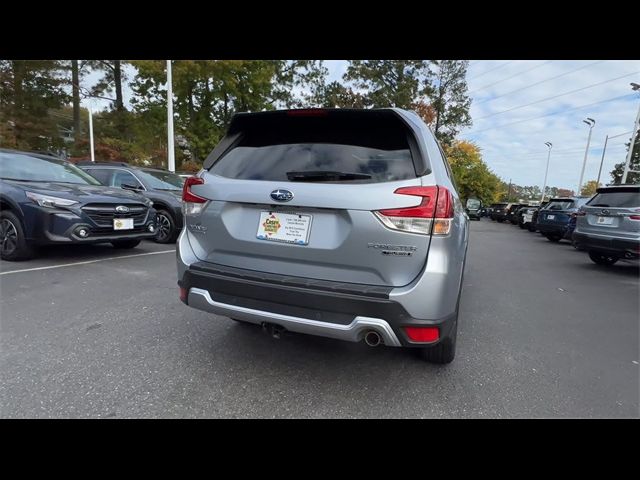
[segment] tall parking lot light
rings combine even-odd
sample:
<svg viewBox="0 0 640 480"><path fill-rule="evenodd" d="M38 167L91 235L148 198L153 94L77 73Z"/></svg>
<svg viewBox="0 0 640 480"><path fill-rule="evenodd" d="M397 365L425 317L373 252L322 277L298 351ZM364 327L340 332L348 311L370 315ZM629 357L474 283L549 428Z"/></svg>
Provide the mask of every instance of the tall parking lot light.
<svg viewBox="0 0 640 480"><path fill-rule="evenodd" d="M637 133L640 128L640 107L638 112L632 133L630 146L628 151L627 156L625 163L624 171L621 183L624 184L626 183L627 177L630 170L630 163L633 151L634 144ZM640 85L636 83L631 83L630 85L634 91L640 91Z"/></svg>
<svg viewBox="0 0 640 480"><path fill-rule="evenodd" d="M168 133L168 170L175 173L174 139L173 105L172 84L172 73L171 60L167 60L167 111Z"/></svg>
<svg viewBox="0 0 640 480"><path fill-rule="evenodd" d="M90 144L90 149L91 161L95 163L94 143L93 126L92 115L92 111L91 107L88 108L89 118L89 122Z"/></svg>
<svg viewBox="0 0 640 480"><path fill-rule="evenodd" d="M541 207L544 202L545 192L546 189L548 172L550 159L550 155L552 147L552 143L550 142L545 142L545 144L548 148L548 156L547 160L545 173L543 186L542 191L542 195L540 203Z"/></svg>
<svg viewBox="0 0 640 480"><path fill-rule="evenodd" d="M586 165L592 130L596 123L594 119L588 117L588 118L582 122L589 126L589 131L586 149L580 176L577 193L577 196L580 196L583 181L584 173Z"/></svg>

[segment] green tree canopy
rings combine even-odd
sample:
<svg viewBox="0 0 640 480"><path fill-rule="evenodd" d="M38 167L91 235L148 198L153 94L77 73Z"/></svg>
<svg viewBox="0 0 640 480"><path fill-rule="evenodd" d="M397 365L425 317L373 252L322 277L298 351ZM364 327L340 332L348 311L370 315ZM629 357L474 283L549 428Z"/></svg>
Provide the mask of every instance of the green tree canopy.
<svg viewBox="0 0 640 480"><path fill-rule="evenodd" d="M455 141L450 145L444 145L444 150L448 161L451 167L460 196L466 201L470 198L477 198L481 200L486 204L492 203L498 200L501 190L501 182L498 176L493 173L482 159L480 148L472 142L464 141Z"/></svg>
<svg viewBox="0 0 640 480"><path fill-rule="evenodd" d="M3 146L20 149L33 150L54 150L64 145L58 129L56 119L48 113L53 109L59 109L71 99L65 90L67 66L61 61L47 60L0 60L0 134Z"/></svg>

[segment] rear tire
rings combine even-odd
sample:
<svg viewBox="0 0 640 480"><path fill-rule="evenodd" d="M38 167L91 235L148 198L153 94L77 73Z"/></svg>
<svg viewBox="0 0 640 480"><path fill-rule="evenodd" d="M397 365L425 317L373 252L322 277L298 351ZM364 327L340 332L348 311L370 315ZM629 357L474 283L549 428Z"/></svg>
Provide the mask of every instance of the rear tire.
<svg viewBox="0 0 640 480"><path fill-rule="evenodd" d="M111 242L114 248L119 249L129 249L134 248L140 244L141 240L119 240Z"/></svg>
<svg viewBox="0 0 640 480"><path fill-rule="evenodd" d="M9 261L16 261L27 260L35 255L35 251L31 246L27 244L22 224L18 217L12 211L4 210L0 212L0 258Z"/></svg>
<svg viewBox="0 0 640 480"><path fill-rule="evenodd" d="M534 233L535 231L535 226L534 228L533 224L529 223L527 227L529 231L530 232Z"/></svg>
<svg viewBox="0 0 640 480"><path fill-rule="evenodd" d="M617 256L609 255L594 251L589 251L588 253L591 260L595 263L599 265L603 265L608 266L615 264L619 259Z"/></svg>
<svg viewBox="0 0 640 480"><path fill-rule="evenodd" d="M562 239L562 236L554 234L548 234L550 235L545 235L545 236L548 240L552 242L557 243Z"/></svg>
<svg viewBox="0 0 640 480"><path fill-rule="evenodd" d="M520 229L524 229L526 228L524 224L520 223L518 225Z"/></svg>

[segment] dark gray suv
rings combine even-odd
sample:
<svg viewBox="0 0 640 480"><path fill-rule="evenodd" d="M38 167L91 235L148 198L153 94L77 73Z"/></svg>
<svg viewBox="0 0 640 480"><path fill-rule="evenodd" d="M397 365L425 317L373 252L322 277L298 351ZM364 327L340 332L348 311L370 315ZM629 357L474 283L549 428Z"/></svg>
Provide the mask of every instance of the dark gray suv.
<svg viewBox="0 0 640 480"><path fill-rule="evenodd" d="M603 265L611 265L622 259L637 262L640 257L640 185L623 185L598 188L595 196L576 213L577 222L573 235L573 242L581 249L588 251L590 257L593 262Z"/></svg>
<svg viewBox="0 0 640 480"><path fill-rule="evenodd" d="M154 240L159 243L171 243L175 242L183 225L181 196L184 179L176 174L162 169L133 166L123 162L98 162L84 161L76 164L82 169L98 180L101 184L137 192L152 201L157 212L157 233Z"/></svg>
<svg viewBox="0 0 640 480"><path fill-rule="evenodd" d="M377 345L418 348L429 362L450 363L455 355L458 309L468 242L468 220L443 153L430 129L415 113L398 109L310 109L236 114L226 135L206 159L202 172L186 180L183 195L185 226L178 240L177 263L181 300L189 306L242 321L261 325L276 335L285 330Z"/></svg>

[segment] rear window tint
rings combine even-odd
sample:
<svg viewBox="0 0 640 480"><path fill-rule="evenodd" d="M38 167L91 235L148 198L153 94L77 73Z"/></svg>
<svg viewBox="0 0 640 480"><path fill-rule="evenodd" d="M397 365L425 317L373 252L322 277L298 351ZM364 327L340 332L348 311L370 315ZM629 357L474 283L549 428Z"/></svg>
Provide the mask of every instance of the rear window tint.
<svg viewBox="0 0 640 480"><path fill-rule="evenodd" d="M230 178L250 180L260 180L288 182L287 172L330 171L371 175L368 179L350 180L346 183L372 183L402 180L417 177L406 130L396 123L347 124L326 122L320 123L299 122L285 125L278 129L268 127L246 131L236 146L220 158L210 169L211 173Z"/></svg>
<svg viewBox="0 0 640 480"><path fill-rule="evenodd" d="M628 192L621 192L599 193L592 199L588 202L587 206L604 207L625 208L640 207L640 192L626 191Z"/></svg>
<svg viewBox="0 0 640 480"><path fill-rule="evenodd" d="M574 200L564 200L560 201L551 201L545 208L545 209L554 210L564 210L568 209L573 208L574 204Z"/></svg>
<svg viewBox="0 0 640 480"><path fill-rule="evenodd" d="M369 174L372 178L363 180L351 180L351 182L383 182L407 179L416 177L409 149L387 151L379 149L350 145L322 144L286 144L260 147L237 147L222 158L212 167L211 172L215 174L230 178L254 180L288 181L287 172L324 171L333 171Z"/></svg>

